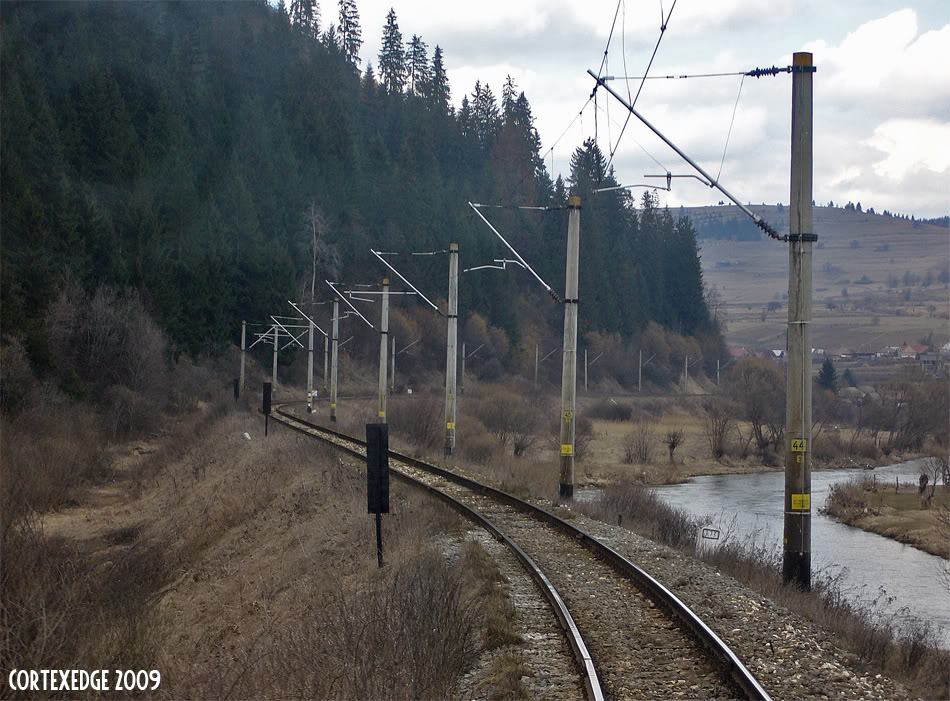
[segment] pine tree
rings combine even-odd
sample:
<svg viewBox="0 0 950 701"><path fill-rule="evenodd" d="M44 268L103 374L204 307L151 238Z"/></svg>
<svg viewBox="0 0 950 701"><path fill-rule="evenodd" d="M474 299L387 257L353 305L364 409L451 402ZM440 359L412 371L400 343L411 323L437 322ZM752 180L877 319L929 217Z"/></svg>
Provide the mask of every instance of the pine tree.
<svg viewBox="0 0 950 701"><path fill-rule="evenodd" d="M331 54L337 54L342 53L342 49L341 40L335 25L331 23L328 29L322 34L321 41Z"/></svg>
<svg viewBox="0 0 950 701"><path fill-rule="evenodd" d="M386 24L383 31L378 67L382 82L389 93L401 93L405 85L406 77L406 66L401 33L398 26L395 10L391 8L386 18Z"/></svg>
<svg viewBox="0 0 950 701"><path fill-rule="evenodd" d="M483 149L489 149L501 130L501 120L497 103L493 93L487 84L483 86L477 80L471 101L473 121L476 136Z"/></svg>
<svg viewBox="0 0 950 701"><path fill-rule="evenodd" d="M411 41L407 44L406 61L408 72L408 85L409 93L415 95L424 95L428 89L428 85L431 79L427 53L427 46L418 35L413 35Z"/></svg>
<svg viewBox="0 0 950 701"><path fill-rule="evenodd" d="M440 46L436 45L432 61L430 85L428 92L428 96L430 103L436 111L442 114L447 114L451 112L451 98L450 89L443 59L443 54Z"/></svg>
<svg viewBox="0 0 950 701"><path fill-rule="evenodd" d="M292 0L290 8L290 16L291 24L306 36L316 39L320 37L320 16L319 7L316 0Z"/></svg>
<svg viewBox="0 0 950 701"><path fill-rule="evenodd" d="M358 66L361 60L358 54L363 42L361 36L361 30L359 22L359 15L355 0L339 0L339 35L341 39L341 47L345 58L354 66Z"/></svg>
<svg viewBox="0 0 950 701"><path fill-rule="evenodd" d="M823 388L830 390L836 394L838 391L838 383L837 372L831 359L827 358L824 362L817 378L818 385Z"/></svg>

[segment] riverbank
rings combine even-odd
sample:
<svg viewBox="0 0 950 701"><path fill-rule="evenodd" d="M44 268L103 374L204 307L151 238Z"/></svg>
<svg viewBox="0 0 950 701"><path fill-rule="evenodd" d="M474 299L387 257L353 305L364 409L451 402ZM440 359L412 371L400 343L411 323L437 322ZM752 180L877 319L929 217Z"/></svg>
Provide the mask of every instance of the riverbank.
<svg viewBox="0 0 950 701"><path fill-rule="evenodd" d="M932 489L927 487L922 498L916 485L899 486L899 482L885 484L870 475L860 475L832 485L827 500L821 508L822 513L844 524L887 537L945 559L950 559L950 487L944 484Z"/></svg>

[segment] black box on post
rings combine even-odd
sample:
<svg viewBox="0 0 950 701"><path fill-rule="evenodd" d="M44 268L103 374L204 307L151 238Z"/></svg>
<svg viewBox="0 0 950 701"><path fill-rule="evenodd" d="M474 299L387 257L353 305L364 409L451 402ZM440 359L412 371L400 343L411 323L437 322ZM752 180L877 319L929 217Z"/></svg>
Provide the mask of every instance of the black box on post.
<svg viewBox="0 0 950 701"><path fill-rule="evenodd" d="M272 383L266 381L263 385L263 405L262 409L264 414L271 414L271 408Z"/></svg>
<svg viewBox="0 0 950 701"><path fill-rule="evenodd" d="M368 513L389 513L389 482L388 459L388 424L366 424L367 461Z"/></svg>

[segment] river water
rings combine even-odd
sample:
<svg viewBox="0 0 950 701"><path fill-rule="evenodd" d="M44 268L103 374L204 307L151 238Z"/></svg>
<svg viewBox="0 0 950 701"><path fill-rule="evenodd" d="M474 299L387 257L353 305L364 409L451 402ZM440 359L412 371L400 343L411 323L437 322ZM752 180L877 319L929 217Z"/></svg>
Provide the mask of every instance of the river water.
<svg viewBox="0 0 950 701"><path fill-rule="evenodd" d="M887 611L894 612L905 606L910 616L935 622L943 632L942 647L950 647L950 595L938 582L939 569L948 565L945 560L887 538L839 523L817 512L824 504L831 484L846 480L852 475L873 474L880 483L893 485L897 477L901 483L917 484L921 461L910 462L876 469L870 472L858 469L812 472L812 573L824 570L841 576L843 586L850 596L867 600L895 598ZM784 472L695 477L689 483L658 487L657 492L669 503L696 516L710 516L723 533L731 530L732 536L780 548L783 526Z"/></svg>

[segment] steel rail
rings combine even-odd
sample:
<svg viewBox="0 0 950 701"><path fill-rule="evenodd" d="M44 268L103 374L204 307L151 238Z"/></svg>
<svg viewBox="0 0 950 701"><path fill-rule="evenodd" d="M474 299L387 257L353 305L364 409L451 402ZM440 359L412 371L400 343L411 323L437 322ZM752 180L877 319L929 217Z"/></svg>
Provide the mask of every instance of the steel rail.
<svg viewBox="0 0 950 701"><path fill-rule="evenodd" d="M390 470L391 474L409 484L424 489L431 494L442 499L451 507L463 516L484 528L497 540L505 545L520 561L550 604L565 632L577 663L583 672L585 691L590 701L604 701L605 697L594 664L593 659L569 610L554 586L532 558L504 533L487 517L448 494L411 476L396 470ZM313 432L326 430L282 411L278 404L276 408L276 419L291 429L319 439ZM338 443L333 443L339 448L361 459L365 458L365 453ZM327 431L339 438L365 446L365 442L334 431ZM405 456L389 452L401 462L408 462Z"/></svg>
<svg viewBox="0 0 950 701"><path fill-rule="evenodd" d="M390 455L400 461L499 500L517 509L529 512L562 531L577 538L586 547L625 576L635 581L646 595L656 604L662 607L679 620L706 648L726 670L735 683L744 691L749 699L770 701L771 697L755 677L720 637L683 602L661 583L621 554L581 529L540 507L500 490L426 462L390 451ZM288 414L277 407L277 414L338 438L366 446L365 442L343 433L314 424Z"/></svg>

